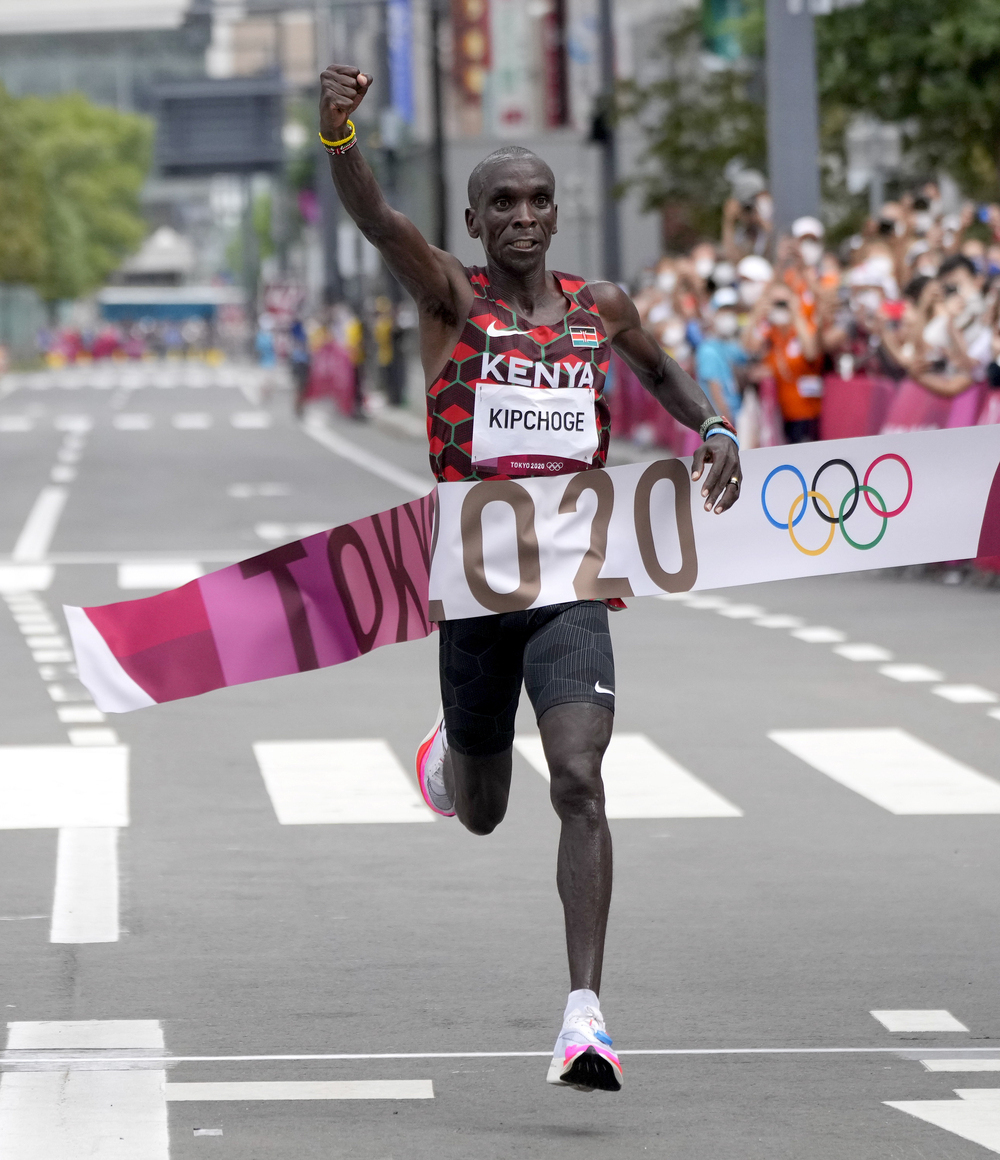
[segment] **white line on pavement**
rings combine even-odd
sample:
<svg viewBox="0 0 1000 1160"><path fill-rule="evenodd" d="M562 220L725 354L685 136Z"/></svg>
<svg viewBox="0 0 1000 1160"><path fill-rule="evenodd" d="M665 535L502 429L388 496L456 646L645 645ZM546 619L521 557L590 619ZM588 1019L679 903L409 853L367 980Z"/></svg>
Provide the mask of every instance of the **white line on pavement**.
<svg viewBox="0 0 1000 1160"><path fill-rule="evenodd" d="M968 1090L955 1092L960 1098L956 1100L908 1101L884 1101L887 1105L974 1143L995 1153L1000 1153L1000 1091L986 1096L987 1089L980 1089L974 1094Z"/></svg>
<svg viewBox="0 0 1000 1160"><path fill-rule="evenodd" d="M967 1058L920 1059L926 1070L933 1072L989 1072L1000 1071L1000 1058L987 1059Z"/></svg>
<svg viewBox="0 0 1000 1160"><path fill-rule="evenodd" d="M172 561L150 561L123 563L118 565L117 574L117 581L119 589L156 589L161 590L174 589L200 577L204 573L199 563L188 560L176 560Z"/></svg>
<svg viewBox="0 0 1000 1160"><path fill-rule="evenodd" d="M602 764L607 817L613 819L727 817L742 817L742 811L681 766L643 734L613 734ZM528 736L515 739L515 748L547 781L550 776L539 736Z"/></svg>
<svg viewBox="0 0 1000 1160"><path fill-rule="evenodd" d="M59 832L50 942L75 944L116 942L119 938L119 902L118 829L110 827L62 828Z"/></svg>
<svg viewBox="0 0 1000 1160"><path fill-rule="evenodd" d="M426 807L414 785L385 741L370 739L357 740L258 742L253 748L278 821L283 825L324 824L416 823L434 822L435 815Z"/></svg>
<svg viewBox="0 0 1000 1160"><path fill-rule="evenodd" d="M971 684L964 685L942 685L932 689L933 693L955 704L987 704L997 702L1000 698L996 693L979 686Z"/></svg>
<svg viewBox="0 0 1000 1160"><path fill-rule="evenodd" d="M897 728L781 730L768 732L771 739L825 775L896 815L1000 814L1000 784Z"/></svg>
<svg viewBox="0 0 1000 1160"><path fill-rule="evenodd" d="M433 1083L429 1080L389 1080L385 1081L247 1081L225 1082L190 1082L168 1083L165 1088L166 1100L171 1101L251 1101L306 1100L434 1099Z"/></svg>
<svg viewBox="0 0 1000 1160"><path fill-rule="evenodd" d="M833 652L838 655L854 662L886 662L892 660L892 653L880 646L868 643L847 643L834 646Z"/></svg>
<svg viewBox="0 0 1000 1160"><path fill-rule="evenodd" d="M35 501L13 549L12 557L13 563L34 563L42 561L46 555L68 497L67 488L56 486L48 486L42 489Z"/></svg>
<svg viewBox="0 0 1000 1160"><path fill-rule="evenodd" d="M166 1076L163 1070L98 1071L65 1069L60 1071L5 1073L0 1080L0 1154L7 1160L169 1160L168 1119L163 1090ZM163 1038L158 1023L140 1021L9 1023L8 1050L85 1048L163 1048Z"/></svg>
<svg viewBox="0 0 1000 1160"><path fill-rule="evenodd" d="M79 747L67 746L0 746L0 829L62 828L67 827L122 827L128 825L128 750L127 746Z"/></svg>
<svg viewBox="0 0 1000 1160"><path fill-rule="evenodd" d="M334 453L375 475L391 483L415 496L422 497L431 490L433 483L422 479L361 448L327 427L312 422L303 424L302 429L304 433Z"/></svg>
<svg viewBox="0 0 1000 1160"><path fill-rule="evenodd" d="M968 1028L954 1017L949 1011L937 1009L897 1009L895 1010L873 1010L869 1013L890 1032L968 1032Z"/></svg>
<svg viewBox="0 0 1000 1160"><path fill-rule="evenodd" d="M878 672L883 675L903 683L938 682L944 680L944 675L937 670L918 663L898 663L879 666Z"/></svg>

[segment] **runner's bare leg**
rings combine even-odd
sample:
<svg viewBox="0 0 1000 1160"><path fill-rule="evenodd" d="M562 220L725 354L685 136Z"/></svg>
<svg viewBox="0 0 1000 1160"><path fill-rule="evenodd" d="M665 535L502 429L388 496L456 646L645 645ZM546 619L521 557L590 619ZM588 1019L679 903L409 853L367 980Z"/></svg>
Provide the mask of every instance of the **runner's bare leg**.
<svg viewBox="0 0 1000 1160"><path fill-rule="evenodd" d="M590 989L599 995L606 930L612 889L612 842L605 814L601 762L611 737L614 714L597 704L579 702L556 705L544 713L538 725L551 777L551 801L562 823L557 866L557 885L564 909L571 990ZM444 767L445 783L461 822L474 834L490 834L506 812L511 776L511 751L487 757L472 757L449 750Z"/></svg>

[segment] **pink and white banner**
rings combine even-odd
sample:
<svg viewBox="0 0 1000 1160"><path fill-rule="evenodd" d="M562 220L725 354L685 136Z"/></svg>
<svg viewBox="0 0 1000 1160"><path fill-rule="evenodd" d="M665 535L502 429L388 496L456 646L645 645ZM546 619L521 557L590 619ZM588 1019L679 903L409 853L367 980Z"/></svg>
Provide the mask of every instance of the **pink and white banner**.
<svg viewBox="0 0 1000 1160"><path fill-rule="evenodd" d="M690 483L690 459L662 460L556 477L439 485L433 495L267 552L161 595L93 608L65 608L81 678L102 711L121 712L233 685L341 663L386 644L426 637L436 621L500 613L566 601L658 594L945 560L1000 556L1000 425L851 439L753 450L743 456L744 480L742 499L723 517L704 512L699 485Z"/></svg>
<svg viewBox="0 0 1000 1160"><path fill-rule="evenodd" d="M425 637L436 627L427 619L427 594L434 506L434 493L417 501L282 546L159 595L97 607L64 607L82 680L103 712L120 712L192 696L219 688L340 664L383 645Z"/></svg>

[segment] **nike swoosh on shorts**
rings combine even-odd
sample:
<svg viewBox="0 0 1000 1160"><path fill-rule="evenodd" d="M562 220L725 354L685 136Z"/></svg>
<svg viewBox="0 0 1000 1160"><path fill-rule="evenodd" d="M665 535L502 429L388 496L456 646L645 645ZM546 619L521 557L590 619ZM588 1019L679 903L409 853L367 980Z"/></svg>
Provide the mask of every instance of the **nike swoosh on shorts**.
<svg viewBox="0 0 1000 1160"><path fill-rule="evenodd" d="M597 681L594 686L596 691L600 693L608 695L615 696L614 690L609 690L602 687L599 681Z"/></svg>
<svg viewBox="0 0 1000 1160"><path fill-rule="evenodd" d="M489 325L487 329L487 335L495 337L518 335L524 333L516 329L497 329L497 323L494 319Z"/></svg>

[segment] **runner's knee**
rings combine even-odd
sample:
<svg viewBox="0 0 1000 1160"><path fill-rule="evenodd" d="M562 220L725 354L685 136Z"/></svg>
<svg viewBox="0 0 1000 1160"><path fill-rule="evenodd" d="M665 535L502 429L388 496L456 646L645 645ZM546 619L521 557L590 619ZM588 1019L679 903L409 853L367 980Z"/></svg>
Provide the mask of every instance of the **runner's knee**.
<svg viewBox="0 0 1000 1160"><path fill-rule="evenodd" d="M561 819L580 818L598 821L604 816L604 790L601 774L601 756L598 752L588 751L549 760L551 782L550 795L553 806Z"/></svg>

